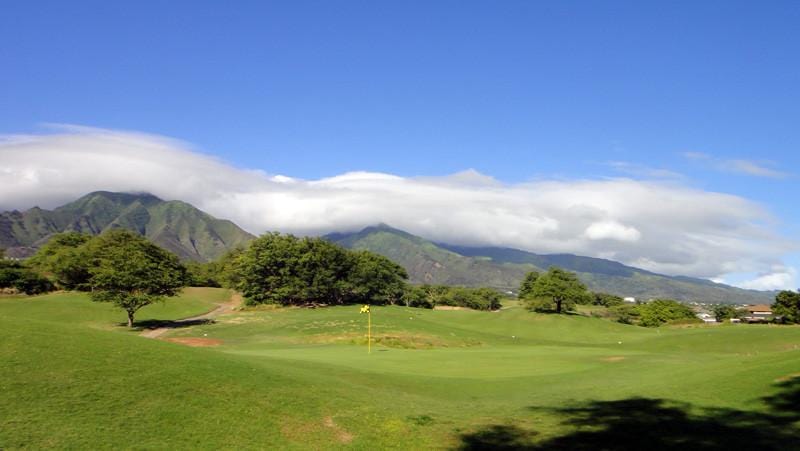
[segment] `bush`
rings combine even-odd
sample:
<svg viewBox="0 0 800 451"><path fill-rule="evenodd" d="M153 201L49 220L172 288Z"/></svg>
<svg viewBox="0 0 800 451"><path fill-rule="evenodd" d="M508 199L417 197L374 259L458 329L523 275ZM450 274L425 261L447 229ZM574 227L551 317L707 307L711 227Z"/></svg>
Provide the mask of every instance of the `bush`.
<svg viewBox="0 0 800 451"><path fill-rule="evenodd" d="M403 296L403 302L410 307L432 308L437 305L469 308L477 310L495 310L501 307L502 295L494 289L485 287L477 288L455 287L439 285L426 285L419 286L408 286Z"/></svg>
<svg viewBox="0 0 800 451"><path fill-rule="evenodd" d="M0 288L15 289L16 291L30 295L45 293L51 291L56 287L46 278L17 262L7 261L0 261Z"/></svg>
<svg viewBox="0 0 800 451"><path fill-rule="evenodd" d="M646 327L656 327L665 324L683 320L693 320L690 322L699 322L700 320L696 318L694 311L687 306L677 301L671 300L654 300L638 306L637 307L640 316L639 325Z"/></svg>
<svg viewBox="0 0 800 451"><path fill-rule="evenodd" d="M625 304L624 303L624 299L619 296L606 293L597 292L591 293L592 303L594 305L598 305L608 307L613 307Z"/></svg>
<svg viewBox="0 0 800 451"><path fill-rule="evenodd" d="M432 309L434 307L434 303L429 299L425 290L421 286L407 285L403 294L402 300L405 306L409 307L424 308Z"/></svg>
<svg viewBox="0 0 800 451"><path fill-rule="evenodd" d="M636 305L623 304L609 308L609 312L616 318L616 321L625 324L635 324L638 320L640 315Z"/></svg>
<svg viewBox="0 0 800 451"><path fill-rule="evenodd" d="M220 273L221 273L220 263L216 262L199 263L195 262L186 263L187 277L186 285L196 287L215 287L217 288L222 286Z"/></svg>
<svg viewBox="0 0 800 451"><path fill-rule="evenodd" d="M556 311L556 306L551 298L543 298L538 298L526 299L524 304L526 309L539 313L551 313Z"/></svg>

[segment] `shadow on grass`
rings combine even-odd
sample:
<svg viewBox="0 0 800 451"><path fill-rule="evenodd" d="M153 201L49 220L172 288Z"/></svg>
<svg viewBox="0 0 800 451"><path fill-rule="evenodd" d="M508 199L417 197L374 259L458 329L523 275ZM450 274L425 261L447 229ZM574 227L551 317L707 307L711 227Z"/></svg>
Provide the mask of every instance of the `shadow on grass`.
<svg viewBox="0 0 800 451"><path fill-rule="evenodd" d="M134 323L135 327L143 330L148 328L149 330L162 328L175 329L203 325L207 325L216 323L213 319L195 319L191 320L149 320L137 321Z"/></svg>
<svg viewBox="0 0 800 451"><path fill-rule="evenodd" d="M512 425L490 425L481 430L462 435L461 450L648 450L800 450L800 377L779 383L779 393L762 399L767 408L759 412L730 409L693 409L690 405L661 399L635 398L613 401L593 401L583 405L552 409L532 407L535 411L549 411L563 418L562 423L570 432L562 436L536 441L536 433L524 430Z"/></svg>

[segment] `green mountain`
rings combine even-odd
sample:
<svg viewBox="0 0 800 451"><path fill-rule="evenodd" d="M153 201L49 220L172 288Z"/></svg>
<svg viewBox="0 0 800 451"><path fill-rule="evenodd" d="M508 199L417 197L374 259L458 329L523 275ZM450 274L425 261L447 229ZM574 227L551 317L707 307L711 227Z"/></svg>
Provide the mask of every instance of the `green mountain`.
<svg viewBox="0 0 800 451"><path fill-rule="evenodd" d="M66 231L76 231L95 235L111 228L123 228L137 232L164 248L174 253L184 260L207 261L215 259L228 251L255 238L230 221L217 219L184 202L178 201L164 201L150 194L115 193L99 191L87 195L73 202L50 211L35 207L24 212L14 211L0 213L0 247L6 248L8 256L25 257L30 255L53 234Z"/></svg>
<svg viewBox="0 0 800 451"><path fill-rule="evenodd" d="M774 293L742 289L697 278L667 276L628 266L609 260L566 254L542 255L515 249L491 247L466 247L431 242L417 236L380 224L355 233L340 233L327 235L327 239L349 248L369 250L384 255L405 267L413 283L423 283L470 286L488 286L506 291L516 291L525 273L532 270L544 271L551 266L558 266L577 273L579 277L590 289L639 299L666 298L688 301L719 303L757 303L770 302L774 297Z"/></svg>

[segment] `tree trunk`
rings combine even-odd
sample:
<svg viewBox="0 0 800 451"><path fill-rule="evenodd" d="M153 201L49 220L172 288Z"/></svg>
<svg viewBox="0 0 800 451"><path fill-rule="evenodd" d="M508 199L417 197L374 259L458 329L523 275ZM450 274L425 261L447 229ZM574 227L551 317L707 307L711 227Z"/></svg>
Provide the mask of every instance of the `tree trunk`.
<svg viewBox="0 0 800 451"><path fill-rule="evenodd" d="M134 312L129 310L128 312L127 310L128 322L128 327L131 328L133 327L134 313Z"/></svg>
<svg viewBox="0 0 800 451"><path fill-rule="evenodd" d="M562 300L558 298L555 299L556 307L556 313L559 314L561 313L562 305Z"/></svg>

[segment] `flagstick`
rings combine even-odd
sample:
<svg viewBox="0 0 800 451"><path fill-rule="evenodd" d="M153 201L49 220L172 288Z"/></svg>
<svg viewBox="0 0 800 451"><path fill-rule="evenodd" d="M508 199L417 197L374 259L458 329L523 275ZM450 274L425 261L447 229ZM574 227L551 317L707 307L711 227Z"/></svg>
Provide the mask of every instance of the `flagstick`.
<svg viewBox="0 0 800 451"><path fill-rule="evenodd" d="M368 312L368 354L371 354L371 312L372 311Z"/></svg>

